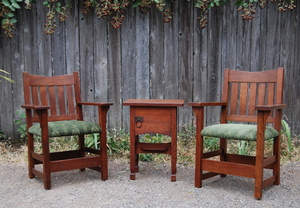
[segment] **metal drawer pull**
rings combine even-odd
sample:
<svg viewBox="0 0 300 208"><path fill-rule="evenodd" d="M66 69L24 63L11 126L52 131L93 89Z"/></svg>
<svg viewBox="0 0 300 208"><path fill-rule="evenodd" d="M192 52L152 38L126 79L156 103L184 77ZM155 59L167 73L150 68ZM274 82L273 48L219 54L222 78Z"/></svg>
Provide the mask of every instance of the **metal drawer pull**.
<svg viewBox="0 0 300 208"><path fill-rule="evenodd" d="M136 126L137 128L141 128L142 127L143 117L144 116L136 116L135 118Z"/></svg>

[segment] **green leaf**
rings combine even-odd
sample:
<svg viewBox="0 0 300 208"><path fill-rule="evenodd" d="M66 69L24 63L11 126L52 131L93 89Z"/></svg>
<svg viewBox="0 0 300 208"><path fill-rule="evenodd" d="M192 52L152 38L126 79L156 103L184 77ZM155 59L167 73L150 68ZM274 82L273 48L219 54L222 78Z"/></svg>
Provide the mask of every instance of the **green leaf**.
<svg viewBox="0 0 300 208"><path fill-rule="evenodd" d="M135 2L133 3L132 4L133 9L134 7L138 7L139 3L138 2Z"/></svg>
<svg viewBox="0 0 300 208"><path fill-rule="evenodd" d="M138 7L139 3L140 5L141 0L137 0L133 2L132 3L132 7Z"/></svg>
<svg viewBox="0 0 300 208"><path fill-rule="evenodd" d="M1 69L0 68L0 72L4 72L2 73L10 74L8 72Z"/></svg>
<svg viewBox="0 0 300 208"><path fill-rule="evenodd" d="M21 8L17 3L13 3L12 6L17 9L21 9Z"/></svg>
<svg viewBox="0 0 300 208"><path fill-rule="evenodd" d="M14 17L15 16L14 13L7 13L7 17Z"/></svg>
<svg viewBox="0 0 300 208"><path fill-rule="evenodd" d="M2 2L5 6L10 7L11 4L10 3L8 0L2 0Z"/></svg>
<svg viewBox="0 0 300 208"><path fill-rule="evenodd" d="M8 7L13 11L15 11L17 9L11 5Z"/></svg>
<svg viewBox="0 0 300 208"><path fill-rule="evenodd" d="M197 2L195 5L195 7L200 7L201 5L201 3Z"/></svg>
<svg viewBox="0 0 300 208"><path fill-rule="evenodd" d="M44 1L43 4L44 6L48 6L49 4L49 2L48 1Z"/></svg>
<svg viewBox="0 0 300 208"><path fill-rule="evenodd" d="M241 0L237 0L235 4L236 6L240 6L242 3L242 1Z"/></svg>
<svg viewBox="0 0 300 208"><path fill-rule="evenodd" d="M13 18L9 21L13 24L17 22L18 21L14 18Z"/></svg>
<svg viewBox="0 0 300 208"><path fill-rule="evenodd" d="M56 7L55 11L56 10L59 14L61 12L61 8L60 7Z"/></svg>
<svg viewBox="0 0 300 208"><path fill-rule="evenodd" d="M14 80L11 79L7 77L0 75L0 77L10 82L14 83Z"/></svg>
<svg viewBox="0 0 300 208"><path fill-rule="evenodd" d="M248 3L243 3L242 6L244 7L248 7Z"/></svg>

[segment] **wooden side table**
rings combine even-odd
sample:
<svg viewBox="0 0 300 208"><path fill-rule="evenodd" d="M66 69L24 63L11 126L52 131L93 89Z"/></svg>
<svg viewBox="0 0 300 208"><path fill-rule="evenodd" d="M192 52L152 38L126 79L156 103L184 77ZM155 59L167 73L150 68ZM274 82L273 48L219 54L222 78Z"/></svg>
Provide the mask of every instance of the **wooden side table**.
<svg viewBox="0 0 300 208"><path fill-rule="evenodd" d="M171 181L176 181L176 173L177 151L177 107L185 105L183 100L175 100L153 99L129 99L122 103L125 106L130 106L130 172L131 170L130 179L135 181L135 173L139 171L138 160L138 153L162 153L171 155ZM145 143L139 142L139 135L149 133L155 133L167 135L171 136L171 143Z"/></svg>

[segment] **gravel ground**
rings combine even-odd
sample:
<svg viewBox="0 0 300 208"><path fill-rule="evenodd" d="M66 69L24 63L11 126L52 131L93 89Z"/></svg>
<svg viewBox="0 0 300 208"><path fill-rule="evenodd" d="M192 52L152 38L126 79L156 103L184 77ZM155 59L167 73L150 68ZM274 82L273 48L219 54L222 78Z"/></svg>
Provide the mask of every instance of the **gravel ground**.
<svg viewBox="0 0 300 208"><path fill-rule="evenodd" d="M204 181L202 188L194 188L194 168L178 165L177 178L176 182L170 182L170 169L169 165L151 163L140 163L140 173L137 173L135 181L129 180L129 164L125 161L119 161L109 161L109 180L105 181L100 180L99 173L89 169L83 172L76 170L65 172L52 173L52 190L44 190L42 181L37 178L33 179L29 179L27 175L27 165L22 163L14 164L0 163L0 182L1 186L0 193L0 207L36 207L40 208L55 207L73 208L78 207L183 207L277 207L300 207L300 162L294 163L289 163L282 166L281 173L281 185L277 186L272 186L264 190L262 200L256 200L253 196L254 183L253 179L231 176L224 178L216 177Z"/></svg>

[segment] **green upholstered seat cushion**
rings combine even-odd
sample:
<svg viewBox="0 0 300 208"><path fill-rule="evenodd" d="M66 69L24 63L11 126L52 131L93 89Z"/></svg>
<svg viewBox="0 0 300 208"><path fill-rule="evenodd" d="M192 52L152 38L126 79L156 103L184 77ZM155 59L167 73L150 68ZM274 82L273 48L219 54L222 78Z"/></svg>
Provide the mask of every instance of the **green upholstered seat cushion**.
<svg viewBox="0 0 300 208"><path fill-rule="evenodd" d="M215 124L217 125L212 125L204 128L201 132L201 136L213 137L229 139L244 140L249 140L256 141L257 129L257 125L243 124ZM265 132L265 140L267 140L275 137L279 135L279 134L274 128L267 126Z"/></svg>
<svg viewBox="0 0 300 208"><path fill-rule="evenodd" d="M101 127L97 124L83 121L79 121L70 120L66 121L62 121L48 122L48 127L49 137L69 136L74 135L85 134L100 133L101 131ZM41 129L39 124L36 124L31 127L30 127L28 131L33 134L36 135L41 136Z"/></svg>

